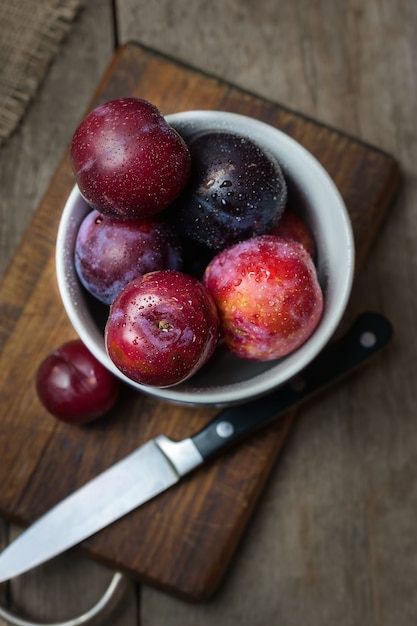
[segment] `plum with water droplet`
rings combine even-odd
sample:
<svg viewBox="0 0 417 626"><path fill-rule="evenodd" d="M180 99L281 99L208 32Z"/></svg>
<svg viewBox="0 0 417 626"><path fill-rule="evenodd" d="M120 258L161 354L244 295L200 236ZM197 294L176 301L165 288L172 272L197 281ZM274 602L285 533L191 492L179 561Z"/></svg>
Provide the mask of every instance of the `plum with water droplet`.
<svg viewBox="0 0 417 626"><path fill-rule="evenodd" d="M313 260L301 243L271 235L265 235L246 240L219 252L206 269L203 281L215 301L219 313L224 344L235 356L256 361L267 361L283 357L301 346L313 333L321 319L323 308L323 295Z"/></svg>
<svg viewBox="0 0 417 626"><path fill-rule="evenodd" d="M278 221L284 210L287 198L287 187L281 167L277 160L254 142L250 138L226 131L208 131L196 135L188 141L191 158L191 170L188 184L176 204L175 219L180 233L194 241L217 251L240 241L267 233Z"/></svg>
<svg viewBox="0 0 417 626"><path fill-rule="evenodd" d="M188 379L202 367L212 355L217 344L219 336L219 320L216 307L212 297L201 281L187 274L173 270L162 270L146 274L128 283L117 296L111 307L105 330L105 341L108 354L118 369L130 379L140 384L167 387L175 385Z"/></svg>
<svg viewBox="0 0 417 626"><path fill-rule="evenodd" d="M164 269L182 269L182 248L176 233L170 223L160 215L132 221L114 219L93 210L84 218L77 235L74 261L77 274L86 290L103 303L110 304L122 288L133 279L147 272Z"/></svg>
<svg viewBox="0 0 417 626"><path fill-rule="evenodd" d="M75 130L71 143L70 153L73 172L80 191L90 206L102 213L121 219L140 219L158 213L172 203L182 191L188 179L190 164L190 156L186 143L176 130L170 126L156 106L144 99L127 97L106 102L89 112Z"/></svg>
<svg viewBox="0 0 417 626"><path fill-rule="evenodd" d="M301 243L314 260L316 259L316 245L314 237L308 222L296 211L291 207L287 206L283 214L278 222L268 234L275 235L285 239L289 239L297 241Z"/></svg>

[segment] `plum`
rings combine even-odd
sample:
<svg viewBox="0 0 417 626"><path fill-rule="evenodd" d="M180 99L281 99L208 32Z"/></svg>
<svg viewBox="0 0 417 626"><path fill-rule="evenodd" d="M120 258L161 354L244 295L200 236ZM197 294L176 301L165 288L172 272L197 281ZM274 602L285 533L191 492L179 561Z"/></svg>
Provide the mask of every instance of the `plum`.
<svg viewBox="0 0 417 626"><path fill-rule="evenodd" d="M71 141L70 156L75 179L81 193L90 206L102 213L122 219L137 219L156 214L172 203L180 194L188 179L190 168L190 154L185 141L166 121L156 106L146 100L126 97L106 102L89 112L75 130Z"/></svg>
<svg viewBox="0 0 417 626"><path fill-rule="evenodd" d="M173 386L188 379L206 363L213 353L218 341L219 333L219 320L215 304L209 292L197 278L175 270L162 270L146 274L128 283L118 295L111 306L105 330L105 344L109 356L119 370L129 378L140 384L161 387Z"/></svg>
<svg viewBox="0 0 417 626"><path fill-rule="evenodd" d="M221 321L221 330L225 345L235 356L256 361L266 361L283 357L302 345L315 330L322 316L323 296L314 264L310 255L299 242L282 239L273 235L262 235L234 245L218 253L206 269L203 281L215 300Z"/></svg>
<svg viewBox="0 0 417 626"><path fill-rule="evenodd" d="M136 277L151 271L163 269L181 269L182 260L181 245L175 232L169 223L160 215L133 221L122 221L101 214L93 209L84 219L78 232L75 248L75 266L77 274L87 291L106 304L110 304L125 285Z"/></svg>
<svg viewBox="0 0 417 626"><path fill-rule="evenodd" d="M276 224L284 210L287 198L287 188L283 173L277 160L249 138L225 131L207 131L196 135L188 141L191 158L191 169L189 181L183 193L177 202L175 215L179 232L196 242L217 251L244 239L266 233Z"/></svg>
<svg viewBox="0 0 417 626"><path fill-rule="evenodd" d="M291 207L286 207L286 208L279 221L268 234L272 234L285 239L292 239L301 243L309 253L314 261L316 258L316 245L314 237L310 228L306 220Z"/></svg>
<svg viewBox="0 0 417 626"><path fill-rule="evenodd" d="M64 422L82 424L98 419L108 412L114 405L119 395L121 384L119 380L112 374L94 357L80 340L73 340L65 343L44 359L37 370L35 383L39 399L51 415Z"/></svg>

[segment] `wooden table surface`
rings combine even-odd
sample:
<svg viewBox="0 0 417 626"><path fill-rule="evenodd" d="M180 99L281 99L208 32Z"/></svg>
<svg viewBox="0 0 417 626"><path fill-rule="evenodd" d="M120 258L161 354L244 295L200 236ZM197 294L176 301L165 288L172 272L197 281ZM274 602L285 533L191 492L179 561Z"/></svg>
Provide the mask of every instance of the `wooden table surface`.
<svg viewBox="0 0 417 626"><path fill-rule="evenodd" d="M334 0L258 2L251 0L196 1L89 0L85 5L18 131L0 148L0 271L4 271L66 148L71 137L118 45L133 40L348 133L393 155L400 163L403 178L401 191L356 282L349 307L352 313L372 308L388 315L395 328L395 341L384 356L367 369L308 405L300 414L227 575L218 592L209 602L193 605L132 581L114 612L99 623L115 626L209 626L339 625L344 626L409 626L417 624L417 529L417 440L415 423L417 388L414 380L417 361L417 188L416 181L417 143L415 123L417 108L417 5L414 0ZM109 582L113 572L72 552L0 588L0 600L23 613L48 621L73 617L94 603ZM20 529L0 522L0 545L5 545Z"/></svg>

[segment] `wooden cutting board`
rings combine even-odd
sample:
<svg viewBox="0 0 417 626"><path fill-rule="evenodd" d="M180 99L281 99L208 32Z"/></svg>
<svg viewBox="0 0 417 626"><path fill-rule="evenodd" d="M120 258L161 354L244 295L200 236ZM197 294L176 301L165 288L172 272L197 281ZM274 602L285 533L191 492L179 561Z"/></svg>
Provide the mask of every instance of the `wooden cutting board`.
<svg viewBox="0 0 417 626"><path fill-rule="evenodd" d="M65 315L56 286L54 260L55 239L61 212L74 181L66 153L0 285L0 514L5 518L26 526L75 489L150 438L162 433L179 440L196 432L215 414L215 410L174 406L127 390L117 407L107 418L85 427L75 427L60 423L48 415L38 401L34 386L34 377L40 361L52 350L75 335ZM190 601L199 601L209 597L221 581L294 420L292 414L195 473L167 492L83 543L80 548L88 555L145 583L156 586ZM232 111L258 118L288 133L313 153L329 172L340 189L352 218L357 250L357 271L361 268L384 215L392 203L399 181L398 166L392 157L326 126L136 45L127 45L119 50L93 97L91 106L118 97L131 95L151 100L165 114L190 109L214 109Z"/></svg>

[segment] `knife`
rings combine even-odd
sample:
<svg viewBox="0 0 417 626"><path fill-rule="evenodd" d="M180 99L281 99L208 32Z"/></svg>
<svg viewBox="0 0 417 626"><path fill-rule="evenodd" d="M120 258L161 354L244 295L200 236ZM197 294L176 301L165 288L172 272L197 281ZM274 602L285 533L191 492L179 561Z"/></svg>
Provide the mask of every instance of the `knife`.
<svg viewBox="0 0 417 626"><path fill-rule="evenodd" d="M7 547L0 555L0 583L15 577L69 549L172 486L184 476L215 455L273 421L286 415L291 410L366 361L388 343L392 335L392 326L388 319L379 313L367 312L358 316L350 330L341 338L329 343L313 361L296 377L270 394L243 404L224 409L204 428L192 436L180 441L173 441L162 434L149 441L77 490L42 516Z"/></svg>

